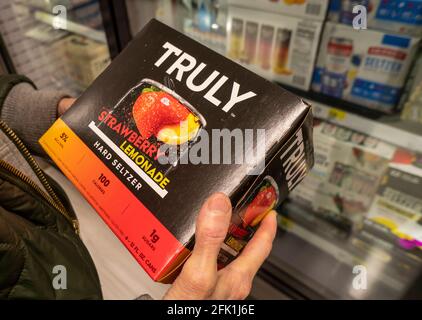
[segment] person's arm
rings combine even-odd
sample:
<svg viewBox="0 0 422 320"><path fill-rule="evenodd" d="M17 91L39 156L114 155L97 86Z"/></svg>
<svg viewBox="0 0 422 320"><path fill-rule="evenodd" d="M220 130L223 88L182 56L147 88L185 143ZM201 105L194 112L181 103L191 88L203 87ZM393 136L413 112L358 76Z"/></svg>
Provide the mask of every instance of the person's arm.
<svg viewBox="0 0 422 320"><path fill-rule="evenodd" d="M0 79L3 84L1 89L3 94L2 101L0 107L0 118L4 120L16 133L30 150L38 154L44 153L38 143L38 140L54 122L57 118L68 106L73 101L66 92L46 90L37 90L33 84L26 78L13 75L4 76Z"/></svg>

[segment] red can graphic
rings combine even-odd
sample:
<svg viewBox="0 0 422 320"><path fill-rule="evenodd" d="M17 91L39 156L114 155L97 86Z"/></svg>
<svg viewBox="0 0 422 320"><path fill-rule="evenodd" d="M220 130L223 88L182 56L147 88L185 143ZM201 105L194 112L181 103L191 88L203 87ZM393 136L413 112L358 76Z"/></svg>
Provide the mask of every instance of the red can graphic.
<svg viewBox="0 0 422 320"><path fill-rule="evenodd" d="M224 242L218 259L221 265L225 264L236 257L246 245L257 229L260 223L270 211L278 205L280 197L279 193L279 189L274 179L270 176L266 176L261 183L249 196L241 207L235 209L227 237ZM225 250L229 254L224 254Z"/></svg>
<svg viewBox="0 0 422 320"><path fill-rule="evenodd" d="M346 86L347 74L350 68L352 53L353 55L353 42L351 39L336 37L331 37L327 46L327 51L325 67L322 76L322 81L321 92L328 95L340 98L343 96L343 92Z"/></svg>

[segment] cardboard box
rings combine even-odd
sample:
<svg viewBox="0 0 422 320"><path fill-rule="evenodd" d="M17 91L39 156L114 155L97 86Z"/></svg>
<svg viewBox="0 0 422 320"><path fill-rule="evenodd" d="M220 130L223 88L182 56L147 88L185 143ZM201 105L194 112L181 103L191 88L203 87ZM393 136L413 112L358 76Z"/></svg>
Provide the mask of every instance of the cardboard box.
<svg viewBox="0 0 422 320"><path fill-rule="evenodd" d="M359 1L343 0L331 0L328 12L328 20L332 22L337 22L351 26L356 15L353 12L353 7L360 5L364 6L367 10L367 27L371 29L410 35L419 37L422 33L422 2L419 0L363 0Z"/></svg>
<svg viewBox="0 0 422 320"><path fill-rule="evenodd" d="M401 115L401 119L413 121L422 124L422 83L419 83L419 84L413 87L411 92L409 98L404 105Z"/></svg>
<svg viewBox="0 0 422 320"><path fill-rule="evenodd" d="M71 35L65 39L64 46L66 51L66 55L68 66L68 72L73 79L82 87L88 87L97 76L107 67L110 62L110 58L107 45L76 35Z"/></svg>
<svg viewBox="0 0 422 320"><path fill-rule="evenodd" d="M368 213L368 218L373 221L383 226L397 237L398 243L401 247L408 250L417 249L422 250L422 154L417 153L402 149L398 149L395 154L386 172L378 189Z"/></svg>
<svg viewBox="0 0 422 320"><path fill-rule="evenodd" d="M319 52L312 83L312 90L349 101L385 112L393 112L398 102L417 48L420 39L407 36L400 36L372 30L355 30L350 26L328 22L325 26Z"/></svg>
<svg viewBox="0 0 422 320"><path fill-rule="evenodd" d="M227 2L231 5L239 6L254 9L266 11L274 13L278 13L289 16L293 16L301 18L307 18L320 21L324 20L327 12L327 8L330 0L263 0L259 1L253 0L230 0Z"/></svg>
<svg viewBox="0 0 422 320"><path fill-rule="evenodd" d="M305 90L309 90L322 26L322 22L270 13L233 7L229 7L228 19L227 56L265 78Z"/></svg>
<svg viewBox="0 0 422 320"><path fill-rule="evenodd" d="M291 193L290 197L319 213L329 213L342 216L352 222L359 223L366 215L376 193L379 184L396 150L394 146L367 135L323 121L315 123L314 132L315 165L304 181Z"/></svg>
<svg viewBox="0 0 422 320"><path fill-rule="evenodd" d="M422 123L422 51L419 49L417 56L409 74L400 102L399 109L402 110L401 119L406 120Z"/></svg>
<svg viewBox="0 0 422 320"><path fill-rule="evenodd" d="M294 95L252 73L156 20L152 20L60 119L54 124L40 140L41 145L64 173L71 180L150 276L156 281L171 282L193 247L196 217L204 201L213 193L219 191L229 195L235 209L229 233L220 253L219 265L223 266L235 258L253 234L262 218L283 199L304 177L313 163L312 130L312 116L310 106ZM228 145L221 145L222 132L247 137L247 130L256 138L239 153L236 137L229 136ZM255 154L259 170L250 162L237 158L243 154L247 157ZM256 140L259 130L265 129L265 142Z"/></svg>

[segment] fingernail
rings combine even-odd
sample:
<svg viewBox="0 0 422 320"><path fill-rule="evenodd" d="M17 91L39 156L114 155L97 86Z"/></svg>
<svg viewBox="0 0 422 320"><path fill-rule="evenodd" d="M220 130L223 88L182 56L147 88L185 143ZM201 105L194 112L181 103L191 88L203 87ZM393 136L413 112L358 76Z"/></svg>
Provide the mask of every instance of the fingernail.
<svg viewBox="0 0 422 320"><path fill-rule="evenodd" d="M224 195L220 193L216 193L218 194L213 195L210 200L208 204L208 209L211 211L218 212L222 214L228 213L231 209L231 205L229 199Z"/></svg>

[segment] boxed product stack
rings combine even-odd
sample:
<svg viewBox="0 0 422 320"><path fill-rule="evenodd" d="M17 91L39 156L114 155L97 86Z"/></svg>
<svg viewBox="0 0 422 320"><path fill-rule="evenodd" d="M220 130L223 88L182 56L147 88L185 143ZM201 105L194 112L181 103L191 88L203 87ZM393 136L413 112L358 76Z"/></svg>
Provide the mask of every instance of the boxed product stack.
<svg viewBox="0 0 422 320"><path fill-rule="evenodd" d="M401 117L404 120L408 120L418 122L422 124L422 82L420 82L414 85L416 86L411 90L411 94L405 104L402 112Z"/></svg>
<svg viewBox="0 0 422 320"><path fill-rule="evenodd" d="M422 34L422 1L418 0L362 0L358 1L342 0L331 0L329 8L328 21L351 25L357 14L353 13L353 9L356 5L360 5L366 7L367 19L367 25L369 29L382 30L401 34L405 34L420 37Z"/></svg>
<svg viewBox="0 0 422 320"><path fill-rule="evenodd" d="M356 30L351 26L327 22L325 27L312 83L312 89L317 92L356 103L360 105L380 110L384 112L393 112L400 98L411 65L418 48L419 38L392 34L376 30Z"/></svg>
<svg viewBox="0 0 422 320"><path fill-rule="evenodd" d="M346 1L332 0L328 12L328 21L324 30L319 53L312 82L312 89L323 94L389 113L394 112L397 108L410 68L415 57L420 39L422 24L422 1ZM366 14L367 29L355 29L353 25L354 21L365 28L365 10ZM352 11L357 5L361 6L359 10Z"/></svg>
<svg viewBox="0 0 422 320"><path fill-rule="evenodd" d="M364 134L325 122L315 123L314 130L315 164L309 175L300 186L293 191L291 198L316 212L328 216L341 216L345 219L355 223L361 222L367 214L385 171L396 150L394 146Z"/></svg>
<svg viewBox="0 0 422 320"><path fill-rule="evenodd" d="M422 155L406 150L398 149L389 165L388 169L383 176L382 181L376 193L376 195L368 212L368 218L385 227L397 237L399 245L403 248L409 250L417 248L422 249Z"/></svg>
<svg viewBox="0 0 422 320"><path fill-rule="evenodd" d="M408 78L404 92L402 98L400 102L400 109L402 109L401 119L421 123L422 125L422 51L420 47L418 53Z"/></svg>
<svg viewBox="0 0 422 320"><path fill-rule="evenodd" d="M72 78L83 88L85 88L90 85L95 78L107 67L110 62L110 58L108 48L106 44L101 43L76 35L72 35L67 37L61 42L65 50L66 54L68 71Z"/></svg>
<svg viewBox="0 0 422 320"><path fill-rule="evenodd" d="M290 198L299 205L331 221L347 221L349 225L360 226L362 222L369 223L373 222L385 232L390 233L400 247L409 250L416 248L422 249L422 154L400 148L367 135L342 127L325 122L315 121L314 131L315 165L303 182L290 194Z"/></svg>
<svg viewBox="0 0 422 320"><path fill-rule="evenodd" d="M229 0L228 3L235 6L267 11L269 12L281 14L284 16L292 16L320 21L324 20L326 15L327 9L329 5L329 0L265 0L261 1L251 0Z"/></svg>
<svg viewBox="0 0 422 320"><path fill-rule="evenodd" d="M325 10L320 9L324 14L314 16L318 19L309 19L304 6L294 6L297 17L286 12L286 16L279 13L273 13L237 7L229 7L228 24L227 53L228 57L238 62L264 77L271 80L305 90L309 89L321 31L323 22L318 20L324 17ZM293 10L291 6L279 4L279 9L273 12L281 12L285 9ZM325 1L319 1L322 7ZM249 4L246 0L243 5Z"/></svg>

